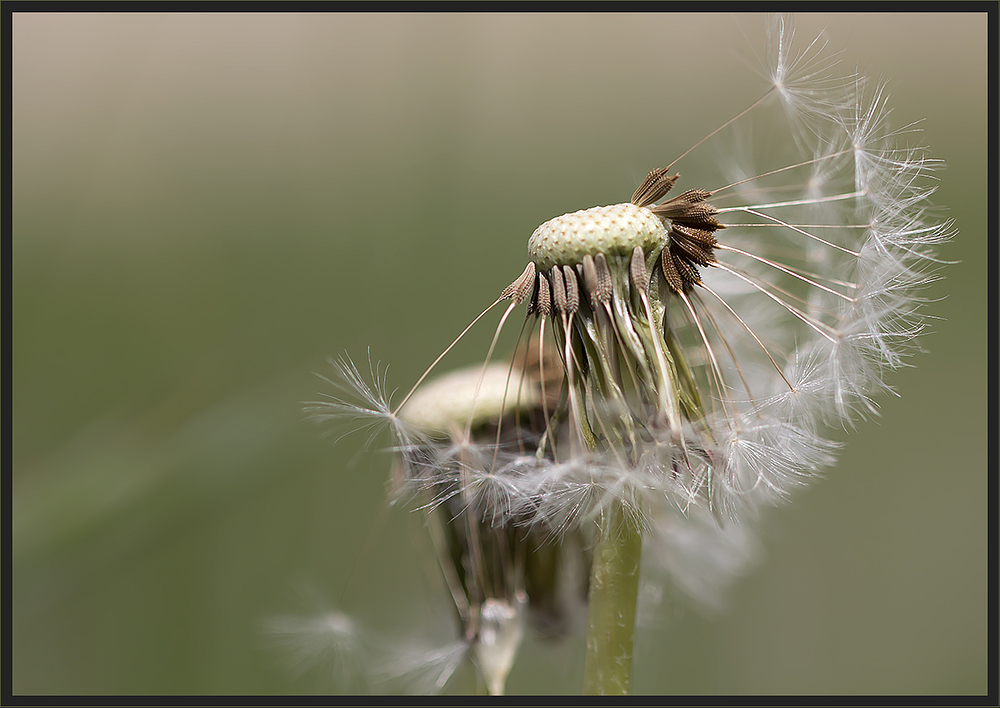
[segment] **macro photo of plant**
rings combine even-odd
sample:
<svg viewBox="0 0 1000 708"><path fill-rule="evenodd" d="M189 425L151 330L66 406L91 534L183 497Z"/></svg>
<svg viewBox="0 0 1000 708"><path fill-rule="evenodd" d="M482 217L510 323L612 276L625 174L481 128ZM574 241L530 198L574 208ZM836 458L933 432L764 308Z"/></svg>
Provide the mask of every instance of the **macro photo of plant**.
<svg viewBox="0 0 1000 708"><path fill-rule="evenodd" d="M986 3L955 13L725 14L9 13L12 31L12 694L328 694L987 695L988 683L988 193L987 46L998 12Z"/></svg>

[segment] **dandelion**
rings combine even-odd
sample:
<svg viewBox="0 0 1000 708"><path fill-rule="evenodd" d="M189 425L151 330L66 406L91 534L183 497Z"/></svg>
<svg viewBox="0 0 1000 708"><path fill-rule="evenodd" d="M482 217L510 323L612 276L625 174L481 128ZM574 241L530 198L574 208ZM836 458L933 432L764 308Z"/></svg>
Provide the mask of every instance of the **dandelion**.
<svg viewBox="0 0 1000 708"><path fill-rule="evenodd" d="M396 436L400 462L395 476L399 490L426 497L425 508L445 509L462 556L486 552L491 531L500 530L496 553L523 528L553 541L576 536L593 542L588 604L585 691L625 693L630 688L633 629L643 543L684 556L683 548L706 549L707 519L717 528L743 523L789 495L834 461L835 445L821 435L824 425L843 425L878 412L874 397L890 389L885 376L904 364L923 325L921 289L935 279L933 247L950 237L950 224L934 221L928 207L935 164L913 140L915 125L891 128L885 85L838 74L839 59L818 40L796 51L789 22L780 16L771 23L769 86L759 99L665 166L652 170L626 203L584 209L545 221L529 238L525 270L441 354L396 408L379 391L370 390L349 362L341 362L341 377L363 404L333 400L316 410L335 415L351 413L389 422ZM479 373L420 385L464 333L500 304L507 303ZM522 582L501 589L489 573L472 589L467 576L454 579L456 606L500 599L515 616L522 591L530 608L537 600ZM746 162L728 162L714 183L686 183L682 172L709 140ZM520 305L527 311L518 354L508 366L490 364L504 326ZM711 577L713 564L706 562L699 578ZM734 535L730 547L747 547Z"/></svg>
<svg viewBox="0 0 1000 708"><path fill-rule="evenodd" d="M529 361L528 354L536 350L528 347L510 363L460 370L439 378L417 391L400 411L400 420L414 431L409 444L400 447L394 478L399 493L421 500L430 514L427 521L441 570L479 678L491 695L502 694L529 620L544 635L554 639L568 633L567 607L585 603L589 554L575 531L553 538L521 508L526 495L522 485L528 479L539 449L539 434L545 432L545 410L554 403L562 376L557 360L549 356L549 380L543 379L544 360Z"/></svg>
<svg viewBox="0 0 1000 708"><path fill-rule="evenodd" d="M492 695L502 694L528 624L545 638L556 639L571 633L575 611L586 604L590 552L579 528L555 536L537 525L521 506L526 498L522 483L533 483L528 473L538 454L539 435L546 430L546 409L556 405L562 376L558 358L544 349L524 347L511 363L461 369L426 383L412 395L396 415L384 397L384 377L373 367L371 387L350 360L337 361L342 387L351 388L366 406L333 401L317 407L325 415L358 415L391 422L397 438L393 478L397 503L413 502L423 513L444 583L452 601L458 636L440 646L385 643L379 658L368 661L380 667L368 681L378 686L402 682L418 692L439 692L463 662L471 661L480 684ZM308 621L295 656L314 656L317 636L330 637L322 617ZM532 358L539 350L548 358L548 363ZM296 626L285 619L280 626Z"/></svg>

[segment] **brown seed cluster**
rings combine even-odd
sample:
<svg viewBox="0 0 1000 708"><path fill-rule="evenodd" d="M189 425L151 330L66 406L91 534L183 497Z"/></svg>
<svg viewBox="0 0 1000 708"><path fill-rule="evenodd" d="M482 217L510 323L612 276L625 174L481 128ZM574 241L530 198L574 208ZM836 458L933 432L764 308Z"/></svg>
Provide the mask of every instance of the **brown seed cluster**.
<svg viewBox="0 0 1000 708"><path fill-rule="evenodd" d="M669 221L670 225L668 244L661 253L661 264L665 279L673 292L686 292L701 281L697 266L708 266L716 262L714 250L717 246L715 231L726 226L715 219L716 210L706 200L711 196L711 192L694 188L650 209L653 213ZM674 175L672 180L676 180L679 175Z"/></svg>
<svg viewBox="0 0 1000 708"><path fill-rule="evenodd" d="M717 210L707 201L713 193L699 189L691 189L660 204L655 204L671 190L679 178L679 174L668 175L668 168L660 168L650 172L632 196L631 204L590 209L555 219L540 227L531 239L539 251L553 250L556 239L544 228L550 224L574 221L585 215L612 210L611 220L624 218L633 214L618 214L622 207L638 208L657 217L668 230L659 259L665 281L673 293L685 293L701 282L699 267L710 266L716 262L714 251L718 246L714 233L725 226L716 219ZM584 254L576 267L566 264L555 264L547 272L533 261L528 263L522 275L504 290L500 299L512 299L517 303L528 301L529 311L544 317L553 312L574 313L579 305L578 286L595 302L604 302L610 298L611 281L603 254L599 252L595 255ZM593 234L588 234L586 247L592 247ZM628 240L637 238L628 229ZM631 259L642 261L641 253Z"/></svg>

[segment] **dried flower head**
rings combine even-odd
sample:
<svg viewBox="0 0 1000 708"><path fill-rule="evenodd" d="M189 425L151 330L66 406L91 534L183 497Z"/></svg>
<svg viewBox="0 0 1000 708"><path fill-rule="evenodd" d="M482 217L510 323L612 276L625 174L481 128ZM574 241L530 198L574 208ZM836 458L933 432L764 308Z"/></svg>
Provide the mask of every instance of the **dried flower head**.
<svg viewBox="0 0 1000 708"><path fill-rule="evenodd" d="M732 519L780 499L832 461L833 445L820 436L820 423L842 424L876 410L871 396L888 388L884 374L902 364L923 324L917 292L933 279L931 247L947 238L948 225L930 220L926 203L934 187L927 177L935 165L920 148L901 143L913 132L912 125L891 130L884 86L833 74L836 64L816 42L795 55L784 18L774 26L772 86L758 101L709 136L723 141L725 131L752 148L755 138L742 127L753 116L771 132L784 123L787 140L753 154L756 165L735 170L720 183L685 185L680 170L694 147L666 166L651 171L627 203L586 209L554 218L538 227L528 240L529 263L493 305L510 300L496 335L515 307L523 304L542 348L548 329L554 337L566 383L561 396L545 409L546 422L530 465L519 464L508 495L484 513L497 520L526 515L553 528L598 514L609 497L624 503L637 518L648 518L650 506L665 503L683 511L698 505ZM498 453L494 472L502 475L512 460Z"/></svg>
<svg viewBox="0 0 1000 708"><path fill-rule="evenodd" d="M526 349L512 363L462 369L423 385L399 412L401 420L428 435L400 448L393 477L401 493L415 496L431 514L427 519L438 560L477 672L491 694L502 694L528 622L546 637L560 637L568 632L573 607L582 607L586 600L589 553L578 529L555 538L515 510L522 494L515 481L523 464L530 468L538 451L539 434L545 430L543 398L553 393L552 381L542 380L542 360L529 361ZM549 360L549 372L559 372L558 360Z"/></svg>
<svg viewBox="0 0 1000 708"><path fill-rule="evenodd" d="M935 278L933 247L949 237L950 224L933 220L927 205L935 162L911 143L913 124L891 129L885 86L837 73L838 60L817 40L797 53L786 19L773 20L768 87L757 100L667 165L650 171L628 202L585 209L548 220L530 235L526 268L458 338L500 303L507 303L482 367L419 386L458 339L442 353L397 407L391 407L378 386L373 392L348 360L340 363L341 379L361 404L336 399L315 408L320 415L357 414L390 422L398 442L397 486L445 513L458 555L530 553L513 529L523 528L556 542L598 527L602 538L626 535L631 526L682 558L684 548L749 547L742 538L710 539L705 520L718 525L753 517L762 507L779 502L833 461L834 444L822 436L823 425L846 425L877 410L872 396L889 389L885 375L903 364L923 326L919 290ZM489 572L472 586L456 564L456 605L497 602L517 616L523 582L501 587ZM686 183L683 169L710 138L734 155L714 182ZM509 365L489 364L510 314L524 306L528 339ZM693 587L719 569L706 562L701 570L682 570L677 583Z"/></svg>
<svg viewBox="0 0 1000 708"><path fill-rule="evenodd" d="M368 683L381 684L405 676L422 690L440 690L465 660L471 660L481 684L493 695L502 694L528 625L544 638L557 639L570 633L578 610L586 606L590 542L578 528L555 536L515 511L523 492L517 488L518 466L532 467L546 423L545 406L555 404L562 377L558 357L545 349L522 348L511 363L461 369L423 384L395 415L383 405L381 415L393 421L398 437L393 475L397 501L412 502L425 513L425 522L458 625L457 638L440 647L408 651L376 651L385 677L369 676ZM277 626L301 626L305 631L294 655L300 661L333 643L323 617L295 624L285 620ZM348 359L337 363L342 376L374 401L382 397L365 387L364 380ZM540 350L548 360L547 375L544 361L534 356ZM340 655L350 655L342 641Z"/></svg>

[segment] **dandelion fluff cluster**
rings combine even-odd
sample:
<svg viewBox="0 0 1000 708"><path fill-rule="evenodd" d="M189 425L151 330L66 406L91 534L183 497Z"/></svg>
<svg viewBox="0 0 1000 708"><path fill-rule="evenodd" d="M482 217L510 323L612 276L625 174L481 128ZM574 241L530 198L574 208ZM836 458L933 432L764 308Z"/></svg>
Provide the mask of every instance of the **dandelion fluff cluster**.
<svg viewBox="0 0 1000 708"><path fill-rule="evenodd" d="M336 363L341 393L311 409L319 417L353 416L389 425L395 438L397 492L465 522L474 537L485 529L525 528L555 543L593 527L615 505L645 529L646 546L660 542L678 559L699 557L705 548L746 548L744 541L706 529L757 516L759 509L780 502L834 461L835 445L822 434L826 426L843 426L877 412L875 396L890 390L886 375L905 364L924 325L922 289L937 277L934 247L950 237L951 223L936 220L928 205L936 163L917 142L914 123L893 128L885 85L842 70L841 60L818 39L798 50L785 17L772 21L767 71L769 83L757 100L664 167L652 170L627 203L584 209L546 221L529 237L527 267L459 337L501 303L507 303L483 365L423 384L425 378L457 341L447 348L398 406L390 404L378 369L372 386L348 358ZM526 316L514 357L508 363L491 363L501 332L515 310L523 306ZM694 161L703 176L705 144L727 153L712 183L686 183L682 172ZM707 571L679 570L678 584L696 593L729 562L700 563ZM481 605L492 596L511 598L524 587L475 589L462 580L464 602ZM700 564L664 562L663 567L691 568Z"/></svg>
<svg viewBox="0 0 1000 708"><path fill-rule="evenodd" d="M737 140L753 164L726 162L716 183L683 185L683 164L696 158L700 143L664 168L653 170L629 203L583 210L547 221L530 238L527 268L490 307L509 300L496 335L518 305L527 307L527 329L539 328L538 347L552 346L558 355L547 373L508 368L509 383L499 387L466 384L451 391L451 405L469 408L466 429L492 411L526 409L535 419L489 441L464 440L464 453L479 461L462 465L484 513L498 523L514 520L559 531L596 516L609 499L619 500L641 520L663 505L684 513L694 505L734 520L783 499L833 461L834 444L822 437L822 425L843 425L877 411L873 396L889 389L885 375L903 365L924 322L919 291L935 278L933 247L948 237L949 224L933 220L927 205L935 164L913 140L914 125L891 128L885 85L837 73L840 62L819 40L795 51L789 25L780 17L772 26L770 86L756 102L709 137L719 143ZM395 409L345 360L339 374L359 403L336 399L316 406L319 416L349 413L389 421L402 452L419 450L420 462L398 481L423 493L435 474L454 479L454 440L437 444L407 410L425 394L419 390ZM559 374L561 390L541 395L538 378ZM486 400L496 390L502 401Z"/></svg>

